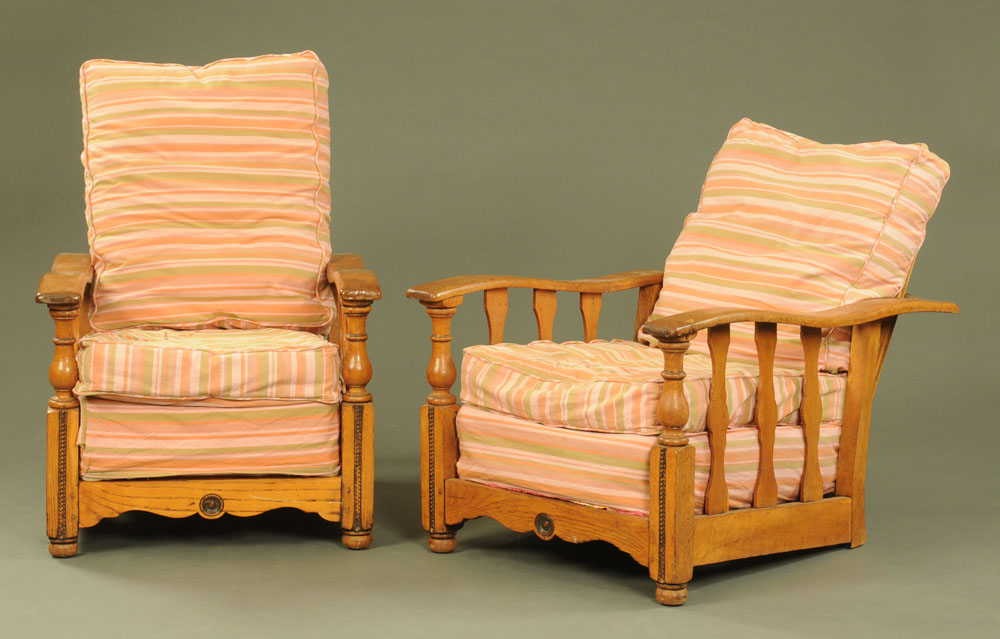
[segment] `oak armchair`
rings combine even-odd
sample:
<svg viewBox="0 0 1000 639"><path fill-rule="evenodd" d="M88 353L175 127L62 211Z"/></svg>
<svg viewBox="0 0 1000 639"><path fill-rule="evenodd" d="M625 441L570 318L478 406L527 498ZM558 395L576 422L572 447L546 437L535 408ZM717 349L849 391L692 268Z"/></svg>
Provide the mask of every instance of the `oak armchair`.
<svg viewBox="0 0 1000 639"><path fill-rule="evenodd" d="M487 516L514 530L574 542L604 540L648 567L660 604L683 605L694 566L808 548L865 543L864 498L867 445L873 396L898 314L918 312L959 312L954 304L913 299L904 293L916 252L947 177L947 165L919 144L822 145L745 119L735 125L709 171L698 212L689 217L663 271L635 271L598 278L569 281L483 275L450 278L409 288L407 295L423 304L432 321L428 400L421 410L422 516L432 552L446 553L456 549L456 532L466 520ZM490 344L464 349L461 406L450 390L458 375L450 350L450 322L466 295L482 291ZM596 341L602 293L638 289L635 327L630 341ZM502 343L508 288L531 288L539 341L524 346ZM584 342L552 343L556 292L579 292ZM865 195L825 188L829 183L858 185ZM843 240L843 228L853 228L864 240ZM830 264L853 264L855 270L840 274ZM886 175L904 175L894 185Z"/></svg>
<svg viewBox="0 0 1000 639"><path fill-rule="evenodd" d="M78 530L134 509L172 517L250 516L278 508L295 508L341 524L343 545L353 549L368 548L372 538L373 486L373 401L366 387L373 374L366 347L366 317L382 294L376 277L356 254L331 255L329 232L329 124L326 71L313 53L226 60L201 67L93 60L80 69L84 110L84 156L90 254L59 254L39 285L35 301L47 305L55 324L55 353L48 375L56 394L49 400L47 425L46 514L50 553L65 558L78 552Z"/></svg>

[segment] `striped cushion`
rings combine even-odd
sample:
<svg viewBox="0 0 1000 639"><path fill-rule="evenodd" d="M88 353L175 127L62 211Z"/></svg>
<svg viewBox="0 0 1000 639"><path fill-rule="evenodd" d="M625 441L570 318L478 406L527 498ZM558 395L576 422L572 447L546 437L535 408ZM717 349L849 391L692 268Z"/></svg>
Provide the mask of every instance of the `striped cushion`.
<svg viewBox="0 0 1000 639"><path fill-rule="evenodd" d="M332 322L333 306L322 272L330 254L329 223L329 120L326 70L313 52L218 61L203 67L99 60L87 61L79 71L83 112L85 191L89 239L97 276L92 324L98 331L124 328L282 327L324 332Z"/></svg>
<svg viewBox="0 0 1000 639"><path fill-rule="evenodd" d="M262 399L335 403L340 401L339 359L337 346L312 333L274 329L252 329L242 330L208 329L197 331L125 329L117 331L95 332L82 338L77 356L80 378L74 391L79 396L112 395L121 397L188 400L207 398L246 400Z"/></svg>
<svg viewBox="0 0 1000 639"><path fill-rule="evenodd" d="M582 432L548 426L463 405L456 416L460 451L457 474L462 478L588 504L647 514L649 506L649 455L657 436L626 434ZM725 466L730 508L745 508L751 505L759 458L759 447L756 428L740 428L727 431ZM801 427L781 426L776 429L774 457L779 501L797 500L803 465L804 449ZM825 493L834 491L840 431L840 425L825 424L820 427L819 462ZM688 436L695 450L695 509L702 513L710 466L710 451L706 432Z"/></svg>
<svg viewBox="0 0 1000 639"><path fill-rule="evenodd" d="M896 296L902 288L925 236L926 224L933 213L949 175L949 166L922 144L898 144L886 141L848 145L822 144L745 119L736 124L710 166L697 213L690 215L665 265L663 288L653 313L662 316L710 306L732 306L810 312L869 298ZM850 333L840 329L827 336L820 357L820 367L832 371L847 369ZM736 360L756 357L751 325L733 325L730 353ZM780 363L801 365L802 355L796 330L781 327L777 356ZM692 345L693 350L708 353L703 334Z"/></svg>
<svg viewBox="0 0 1000 639"><path fill-rule="evenodd" d="M86 396L81 403L81 476L86 480L195 475L292 475L329 476L339 473L339 406L320 403L230 402L206 400L166 406L148 403L123 402Z"/></svg>
<svg viewBox="0 0 1000 639"><path fill-rule="evenodd" d="M617 340L609 342L598 340L589 343L536 341L526 345L508 344L469 347L464 350L461 398L464 403L550 425L580 430L648 434L656 434L655 409L662 383L663 355L659 350L634 342ZM731 429L753 423L758 381L756 363L730 363L727 367L726 389ZM706 355L696 354L685 358L685 393L691 409L686 431L705 431L712 364ZM802 383L802 368L776 367L774 383L780 423L797 423ZM824 422L839 421L842 413L845 384L845 376L821 374L820 385Z"/></svg>

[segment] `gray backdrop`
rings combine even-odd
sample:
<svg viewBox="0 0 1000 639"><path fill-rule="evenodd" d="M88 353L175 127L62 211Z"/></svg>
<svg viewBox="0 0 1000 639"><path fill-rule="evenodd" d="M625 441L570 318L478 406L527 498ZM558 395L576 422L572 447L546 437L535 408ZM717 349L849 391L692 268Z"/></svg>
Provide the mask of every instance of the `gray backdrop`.
<svg viewBox="0 0 1000 639"><path fill-rule="evenodd" d="M996 312L1000 83L997 2L364 2L6 2L0 4L2 255L4 412L0 452L0 622L18 628L17 636L45 636L77 622L82 636L174 633L264 636L297 628L308 634L391 629L409 635L466 633L599 633L664 628L774 636L856 633L887 625L917 636L973 636L1000 622L991 599L997 589L997 383ZM907 316L898 326L875 404L869 466L869 544L860 549L815 551L696 570L689 604L678 611L657 608L644 569L604 544L543 543L484 521L467 526L452 557L430 556L419 528L417 410L425 394L429 323L420 305L404 298L405 287L440 277L479 272L570 278L661 266L686 213L694 209L706 168L732 123L745 116L825 142L922 141L951 163L952 175L912 277L911 294L959 302L961 316ZM376 546L353 554L330 542L340 534L314 517L281 512L250 520L180 521L131 514L82 533L81 556L60 563L47 557L44 534L43 442L52 323L31 296L56 251L87 251L83 213L78 66L96 57L187 63L307 48L318 52L332 76L334 251L360 253L380 277L385 296L369 320L377 435ZM634 294L606 298L600 337L628 336L631 328ZM486 339L480 297L470 295L455 321L456 346ZM528 340L533 326L529 294L512 295L507 339ZM556 339L576 339L581 333L575 299L561 296Z"/></svg>

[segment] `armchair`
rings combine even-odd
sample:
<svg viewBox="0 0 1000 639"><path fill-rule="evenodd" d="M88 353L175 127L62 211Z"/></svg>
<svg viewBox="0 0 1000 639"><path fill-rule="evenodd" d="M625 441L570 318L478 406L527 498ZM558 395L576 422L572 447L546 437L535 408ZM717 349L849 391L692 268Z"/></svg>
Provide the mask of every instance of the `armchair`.
<svg viewBox="0 0 1000 639"><path fill-rule="evenodd" d="M431 551L447 554L456 548L455 534L465 521L486 515L512 530L575 542L600 540L612 543L649 569L659 604L682 605L695 566L808 548L865 543L864 498L867 446L873 397L897 315L916 312L959 312L954 304L910 298L905 292L913 260L947 177L947 165L919 144L822 145L745 119L735 125L709 171L698 212L690 216L662 271L636 271L599 278L565 281L483 275L451 278L411 287L406 294L423 305L431 319L430 393L421 411L422 513ZM458 375L450 350L450 321L466 295L483 291L490 345L467 347L462 366L462 406L450 390ZM602 293L638 288L635 329L630 341L595 340ZM539 341L523 346L502 343L508 288L532 288ZM551 343L556 291L579 292L584 342ZM905 158L902 172L892 165Z"/></svg>
<svg viewBox="0 0 1000 639"><path fill-rule="evenodd" d="M295 508L341 524L343 545L353 549L367 548L372 540L373 466L373 401L366 387L373 374L366 347L366 317L382 294L376 277L356 254L331 255L329 245L329 139L325 69L313 53L227 60L200 67L95 60L81 68L90 254L59 254L39 284L36 301L47 306L55 324L55 351L48 377L56 393L48 402L47 432L46 511L50 554L68 558L78 552L78 530L135 509L172 517L252 516L277 508Z"/></svg>

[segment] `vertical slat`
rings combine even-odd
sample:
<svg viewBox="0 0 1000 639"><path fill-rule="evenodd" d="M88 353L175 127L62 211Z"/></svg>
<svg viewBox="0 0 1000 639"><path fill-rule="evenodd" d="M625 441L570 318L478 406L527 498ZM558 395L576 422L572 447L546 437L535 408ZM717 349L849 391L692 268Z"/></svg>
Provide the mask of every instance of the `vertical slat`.
<svg viewBox="0 0 1000 639"><path fill-rule="evenodd" d="M758 359L759 377L756 402L755 421L757 425L760 455L758 469L758 474L753 496L753 506L758 508L777 505L777 488L773 457L777 416L777 408L774 389L773 366L777 337L776 324L759 322L755 324L755 341Z"/></svg>
<svg viewBox="0 0 1000 639"><path fill-rule="evenodd" d="M537 323L539 340L552 340L554 320L557 306L557 296L556 291L550 290L534 289L533 294L533 308Z"/></svg>
<svg viewBox="0 0 1000 639"><path fill-rule="evenodd" d="M498 288L484 291L484 305L489 331L489 344L494 344L501 343L503 339L505 320L508 308L508 292L506 288Z"/></svg>
<svg viewBox="0 0 1000 639"><path fill-rule="evenodd" d="M662 283L658 283L645 286L639 288L635 324L633 336L633 341L637 341L639 332L643 324L649 319L661 289Z"/></svg>
<svg viewBox="0 0 1000 639"><path fill-rule="evenodd" d="M864 511L864 499L867 451L872 401L880 365L884 356L881 346L886 340L884 334L886 327L884 322L871 322L854 327L851 342L851 351L837 468L836 494L852 498L852 548L863 544L866 538Z"/></svg>
<svg viewBox="0 0 1000 639"><path fill-rule="evenodd" d="M602 303L602 295L599 293L580 293L580 308L583 319L584 329L584 341L589 342L596 339L600 312Z"/></svg>
<svg viewBox="0 0 1000 639"><path fill-rule="evenodd" d="M715 514L728 512L728 491L725 474L725 459L726 437L729 420L725 382L726 378L726 362L730 340L730 325L721 325L708 329L708 341L712 364L712 375L707 423L709 434L711 466L705 500L705 514Z"/></svg>
<svg viewBox="0 0 1000 639"><path fill-rule="evenodd" d="M800 420L803 432L805 448L805 458L800 489L800 501L804 502L820 500L823 495L822 479L818 459L819 424L822 410L819 388L818 367L818 357L821 338L821 329L801 326L800 335L804 355L805 367L800 413Z"/></svg>

